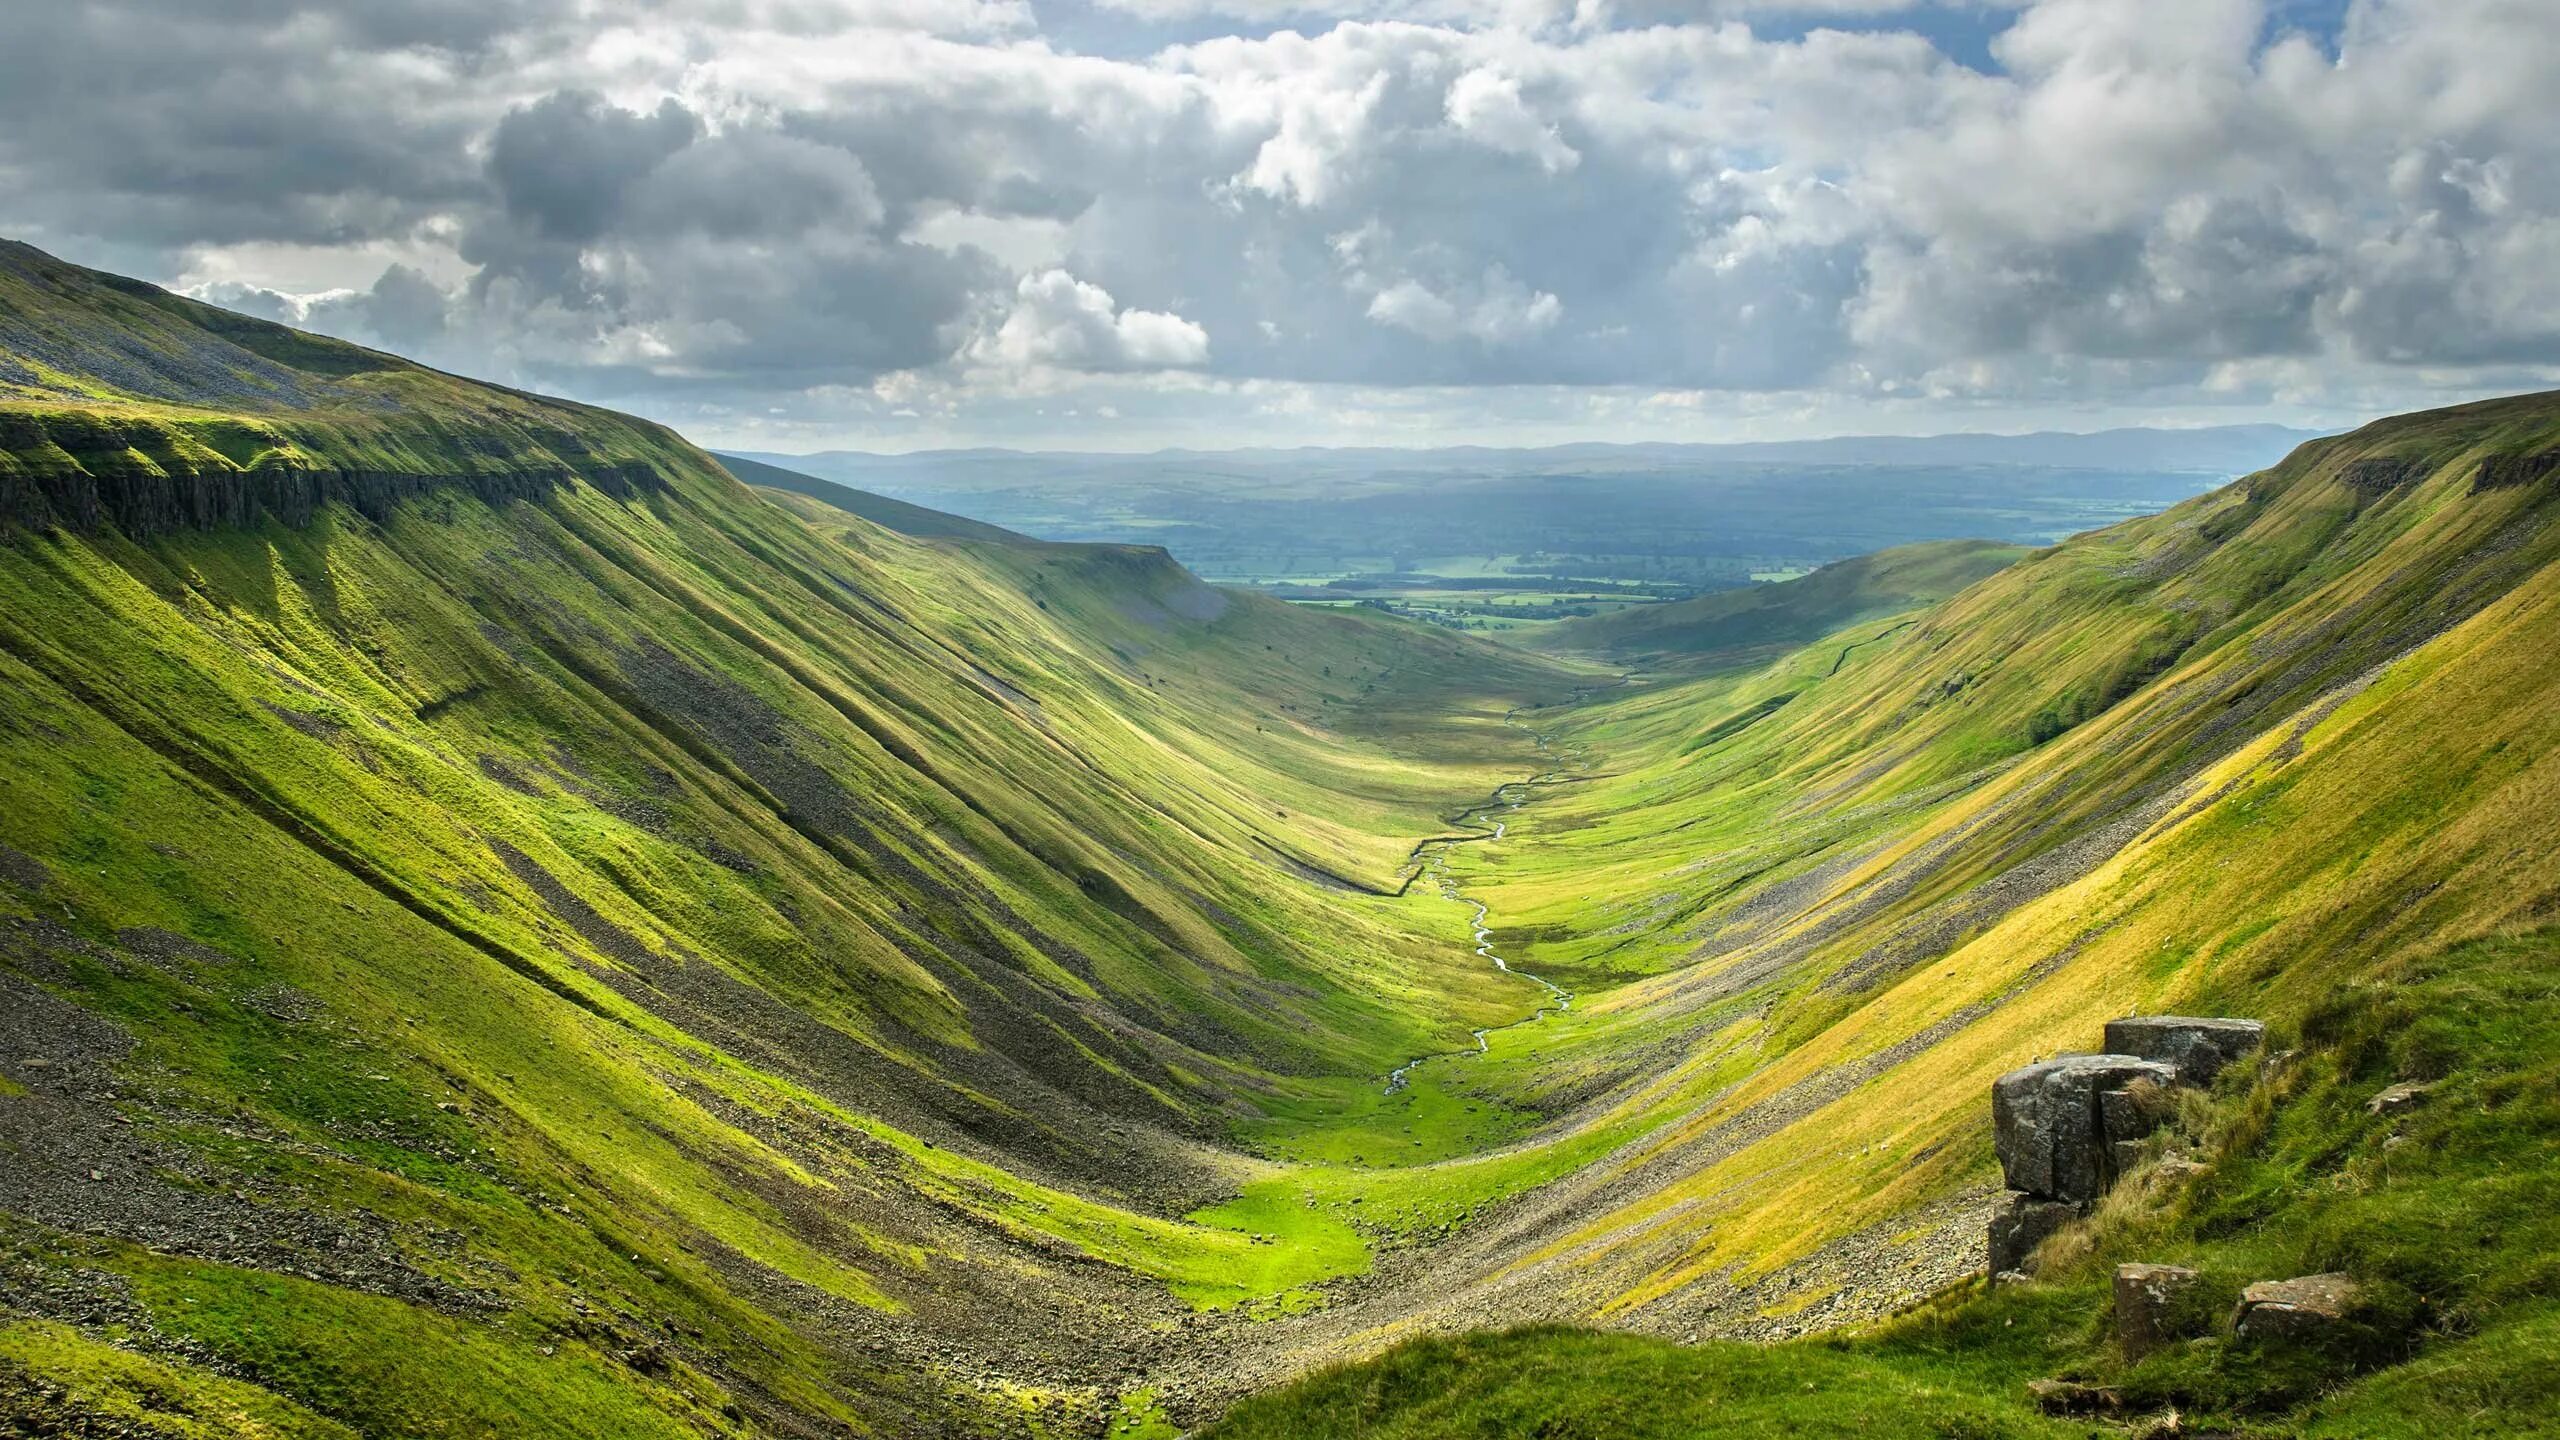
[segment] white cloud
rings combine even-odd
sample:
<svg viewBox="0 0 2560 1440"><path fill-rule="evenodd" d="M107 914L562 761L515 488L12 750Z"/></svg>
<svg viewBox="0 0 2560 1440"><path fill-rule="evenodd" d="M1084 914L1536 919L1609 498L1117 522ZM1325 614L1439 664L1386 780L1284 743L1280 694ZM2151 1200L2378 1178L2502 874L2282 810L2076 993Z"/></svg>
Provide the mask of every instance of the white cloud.
<svg viewBox="0 0 2560 1440"><path fill-rule="evenodd" d="M967 359L976 364L1014 371L1045 369L1104 371L1196 368L1209 359L1208 335L1200 326L1172 313L1116 307L1110 293L1059 268L1022 277L1011 307L997 327L968 346Z"/></svg>
<svg viewBox="0 0 2560 1440"><path fill-rule="evenodd" d="M1476 68L1464 73L1449 90L1445 109L1451 125L1461 133L1492 149L1529 158L1550 174L1569 170L1579 163L1580 154L1564 141L1555 126L1542 122L1523 102L1518 82L1492 68Z"/></svg>
<svg viewBox="0 0 2560 1440"><path fill-rule="evenodd" d="M1554 327L1564 309L1553 293L1532 292L1498 266L1490 268L1462 299L1452 299L1408 278L1376 292L1365 311L1371 320L1440 342L1468 336L1486 345L1504 345L1534 337Z"/></svg>

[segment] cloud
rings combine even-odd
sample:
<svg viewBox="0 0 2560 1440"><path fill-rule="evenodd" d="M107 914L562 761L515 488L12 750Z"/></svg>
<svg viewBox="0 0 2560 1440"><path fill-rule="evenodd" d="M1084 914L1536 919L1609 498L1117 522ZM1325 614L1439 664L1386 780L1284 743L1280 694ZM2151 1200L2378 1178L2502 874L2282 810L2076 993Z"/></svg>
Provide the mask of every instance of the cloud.
<svg viewBox="0 0 2560 1440"><path fill-rule="evenodd" d="M1467 336L1485 345L1510 344L1551 330L1563 313L1561 302L1550 292L1532 292L1495 265L1464 295L1453 299L1410 279L1399 281L1373 295L1367 310L1368 318L1439 342Z"/></svg>
<svg viewBox="0 0 2560 1440"><path fill-rule="evenodd" d="M2028 0L1988 10L1909 0L1120 0L1079 34L1137 38L1072 52L1022 0L453 0L93 0L28 9L0 57L0 231L148 277L199 281L244 304L462 370L687 417L827 410L871 418L883 377L906 377L918 415L988 413L1067 384L1115 387L1081 409L1162 417L1135 389L1213 408L1338 393L1381 415L1391 394L1722 396L1733 415L1762 406L2108 407L2142 413L2338 396L2412 395L2560 378L2559 8L2526 0L2353 0L2318 37L2293 33L2263 0ZM1939 37L1986 19L2000 33L1959 57ZM1588 420L1652 413L1594 402Z"/></svg>
<svg viewBox="0 0 2560 1440"><path fill-rule="evenodd" d="M1551 175L1578 165L1581 155L1562 139L1555 126L1544 123L1523 102L1518 82L1490 67L1469 70L1450 87L1445 107L1450 124L1464 135L1494 150L1530 158Z"/></svg>
<svg viewBox="0 0 2560 1440"><path fill-rule="evenodd" d="M627 191L662 162L693 144L703 134L700 119L672 98L645 114L619 109L592 92L563 91L509 112L495 129L487 169L503 208L541 234L555 239L582 240L600 235L619 216Z"/></svg>
<svg viewBox="0 0 2560 1440"><path fill-rule="evenodd" d="M971 344L967 358L978 364L1019 371L1040 368L1091 371L1197 368L1210 358L1207 332L1176 314L1117 307L1108 292L1059 268L1022 277L1013 304L993 331Z"/></svg>

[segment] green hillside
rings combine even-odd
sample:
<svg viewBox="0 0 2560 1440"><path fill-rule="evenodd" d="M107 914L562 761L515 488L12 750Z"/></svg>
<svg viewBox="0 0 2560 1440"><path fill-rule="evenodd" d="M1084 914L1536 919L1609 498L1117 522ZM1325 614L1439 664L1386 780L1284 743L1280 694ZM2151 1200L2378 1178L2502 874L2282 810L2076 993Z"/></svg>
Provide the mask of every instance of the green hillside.
<svg viewBox="0 0 2560 1440"><path fill-rule="evenodd" d="M2378 423L2172 510L2035 552L1923 546L1557 639L1580 658L1531 655L1363 610L1302 608L1206 586L1153 547L1064 545L746 480L657 425L441 374L9 248L0 263L0 1428L172 1436L1323 1435L2524 1435L2553 1400L2560 940L2560 396L2521 397ZM2277 1055L2179 1103L2132 1176L2019 1283L1985 1284L1992 1078L2143 1010L2262 1017ZM2117 1350L2105 1312L2115 1263L2190 1264L2216 1318L2250 1281L2343 1270L2364 1298L2335 1344L2268 1345L2210 1323L2138 1362ZM2045 1414L2028 1384L2079 1381L2092 1413Z"/></svg>
<svg viewBox="0 0 2560 1440"><path fill-rule="evenodd" d="M2022 558L2028 549L1985 541L1945 541L1899 547L1827 565L1794 579L1712 592L1667 604L1638 606L1560 622L1531 634L1529 643L1548 651L1595 654L1624 665L1691 670L1717 669L1773 659L1787 651L1857 622L1906 612L1948 596Z"/></svg>
<svg viewBox="0 0 2560 1440"><path fill-rule="evenodd" d="M12 527L0 556L0 970L12 1311L7 1354L109 1410L155 1388L383 1433L718 1433L828 1419L907 1433L1111 1401L1126 1335L1362 1263L1347 1228L1317 1257L1258 1243L1246 1225L1181 1217L1234 1191L1258 1163L1224 1146L1240 1117L1312 1105L1511 1007L1476 994L1450 909L1379 898L1440 812L1533 763L1501 711L1569 679L1433 630L1215 592L1148 549L919 543L839 512L824 532L750 493L699 451L643 422L478 386L14 251L0 273ZM172 398L218 374L243 377L217 409ZM85 1324L90 1292L121 1295L105 1328ZM101 1347L140 1340L151 1375ZM993 1398L976 1383L1000 1356L1009 1388Z"/></svg>
<svg viewBox="0 0 2560 1440"><path fill-rule="evenodd" d="M1772 1339L1869 1324L1865 1337L1759 1348L1550 1333L1409 1348L1240 1409L1220 1435L1693 1434L1712 1417L1732 1433L2088 1434L2029 1405L2028 1381L2067 1375L2116 1387L2134 1430L2172 1409L2258 1434L2536 1434L2550 1410L2552 1186L2560 1177L2560 1115L2549 1104L2555 993L2560 649L2560 396L2533 396L2381 422L2181 508L2042 552L1930 610L1847 629L1760 671L1637 688L1558 722L1601 773L1521 811L1504 842L1467 851L1461 881L1499 917L1506 955L1588 998L1478 1067L1479 1084L1516 1105L1569 1094L1580 1118L1553 1146L1612 1130L1603 1154L1490 1223L1431 1303L1385 1329L1579 1317L1654 1336ZM2288 1056L2180 1120L2177 1166L2129 1181L2027 1288L1981 1290L1982 1216L1991 1189L1988 1083L2034 1057L2094 1048L2103 1020L2137 1011L2262 1016ZM2370 1341L2346 1353L2263 1353L2220 1332L2134 1367L2117 1355L2105 1315L2112 1265L2137 1259L2196 1265L2223 1306L2249 1281L2342 1269L2365 1282L2379 1311ZM2435 1086L2405 1120L2366 1110L2395 1081Z"/></svg>

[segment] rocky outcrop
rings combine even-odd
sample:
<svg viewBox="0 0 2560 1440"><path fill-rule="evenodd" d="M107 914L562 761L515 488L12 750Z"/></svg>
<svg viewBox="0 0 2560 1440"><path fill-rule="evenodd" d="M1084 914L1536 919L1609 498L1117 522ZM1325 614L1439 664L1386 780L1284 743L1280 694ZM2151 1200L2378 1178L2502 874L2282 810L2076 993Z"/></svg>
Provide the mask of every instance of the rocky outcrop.
<svg viewBox="0 0 2560 1440"><path fill-rule="evenodd" d="M1994 1276L2024 1269L2037 1246L2071 1220L2085 1214L2140 1157L2143 1143L2171 1109L2170 1090L2207 1085L2229 1065L2261 1047L2264 1027L2257 1021L2215 1017L2137 1016L2110 1022L2104 1031L2109 1054L2067 1056L2008 1072L1992 1085L1995 1150L2011 1193L1995 1210L1988 1232L1989 1265Z"/></svg>
<svg viewBox="0 0 2560 1440"><path fill-rule="evenodd" d="M2383 493L2422 480L2432 467L2424 457L2369 457L2348 462L2339 473L2340 481L2351 489L2368 494Z"/></svg>
<svg viewBox="0 0 2560 1440"><path fill-rule="evenodd" d="M2031 1256L2045 1240L2084 1213L2081 1206L2011 1190L1995 1205L1989 1225L1989 1269L1995 1277L2024 1271Z"/></svg>
<svg viewBox="0 0 2560 1440"><path fill-rule="evenodd" d="M368 470L270 468L228 471L168 471L140 466L55 470L1 479L0 526L34 529L51 525L85 533L110 526L131 536L256 525L269 516L287 526L306 526L325 505L342 502L377 521L385 520L402 500L449 488L490 504L541 498L558 489L581 482L624 500L662 484L656 469L645 463L580 466L553 465L457 474L429 474Z"/></svg>
<svg viewBox="0 0 2560 1440"><path fill-rule="evenodd" d="M2423 1083L2399 1083L2391 1086L2373 1096L2366 1104L2368 1114L2380 1117L2396 1116L2415 1108L2423 1102L2433 1087Z"/></svg>
<svg viewBox="0 0 2560 1440"><path fill-rule="evenodd" d="M2058 1379L2039 1379L2028 1382L2027 1397L2040 1410L2049 1415L2082 1415L2114 1412L2125 1408L2122 1394L2112 1388L2082 1382Z"/></svg>
<svg viewBox="0 0 2560 1440"><path fill-rule="evenodd" d="M2279 1281L2262 1281L2246 1286L2234 1316L2234 1333L2245 1338L2268 1339L2307 1344L2322 1343L2333 1336L2353 1317L2363 1289L2351 1276L2341 1273L2327 1273Z"/></svg>
<svg viewBox="0 0 2560 1440"><path fill-rule="evenodd" d="M2538 483L2560 474L2560 451L2544 451L2535 453L2486 456L2480 463L2472 484L2474 494L2502 489L2517 488Z"/></svg>
<svg viewBox="0 0 2560 1440"><path fill-rule="evenodd" d="M309 523L324 506L339 502L381 522L405 499L441 490L458 491L490 504L537 498L582 483L623 500L664 485L660 471L645 460L607 458L573 430L514 418L493 419L482 429L428 424L333 445L312 440L327 429L254 415L173 422L139 414L73 409L15 410L0 406L0 529L116 530L135 536L258 525L270 519L295 528ZM359 442L390 458L379 464L327 462L330 454L353 455Z"/></svg>
<svg viewBox="0 0 2560 1440"><path fill-rule="evenodd" d="M2197 1271L2179 1266L2137 1263L2118 1266L2114 1280L2115 1322L2120 1349L2128 1360L2137 1359L2164 1344L2196 1334L2204 1328L2203 1317L2196 1313L2201 1277Z"/></svg>
<svg viewBox="0 0 2560 1440"><path fill-rule="evenodd" d="M2265 1027L2261 1021L2218 1017L2138 1016L2110 1021L2104 1028L2105 1050L2170 1064L2178 1070L2180 1083L2201 1088L2210 1086L2226 1067L2263 1047Z"/></svg>
<svg viewBox="0 0 2560 1440"><path fill-rule="evenodd" d="M2011 1189L2080 1206L2097 1200L2112 1183L2116 1173L2114 1145L2119 1140L2139 1141L2147 1130L2132 1087L2144 1082L2162 1088L2179 1083L2177 1067L2128 1054L2069 1056L2010 1072L1995 1082L1993 1094L1995 1149Z"/></svg>

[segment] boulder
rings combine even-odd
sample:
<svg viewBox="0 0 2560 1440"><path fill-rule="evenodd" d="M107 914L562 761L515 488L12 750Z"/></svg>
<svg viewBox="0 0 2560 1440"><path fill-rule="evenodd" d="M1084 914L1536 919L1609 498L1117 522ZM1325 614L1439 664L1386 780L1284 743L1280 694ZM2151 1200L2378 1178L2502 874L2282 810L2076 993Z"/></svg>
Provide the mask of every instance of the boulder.
<svg viewBox="0 0 2560 1440"><path fill-rule="evenodd" d="M2166 1119L2172 1107L2165 1088L2145 1081L2139 1081L2126 1088L2100 1091L2097 1095L2101 1135L2107 1148L2110 1175L2119 1177L2131 1171L2141 1158L2145 1139Z"/></svg>
<svg viewBox="0 0 2560 1440"><path fill-rule="evenodd" d="M2230 1018L2170 1016L2132 1016L2109 1022L2103 1031L2106 1050L2175 1065L2180 1083L2206 1088L2231 1063L2259 1049L2264 1044L2264 1025L2259 1021Z"/></svg>
<svg viewBox="0 0 2560 1440"><path fill-rule="evenodd" d="M2067 1057L2014 1070L1996 1080L1992 1092L1996 1152L2010 1188L2079 1205L2099 1199L2115 1176L2112 1142L2126 1136L2111 1136L2099 1097L2106 1092L2127 1090L2140 1080L2163 1086L2175 1083L2179 1073L2173 1065L2124 1054Z"/></svg>
<svg viewBox="0 0 2560 1440"><path fill-rule="evenodd" d="M2256 1282L2245 1288L2234 1318L2234 1329L2241 1337L2315 1343L2325 1340L2350 1318L2362 1291L2354 1278L2342 1273L2327 1273L2287 1280Z"/></svg>
<svg viewBox="0 0 2560 1440"><path fill-rule="evenodd" d="M2011 1272L2024 1273L2031 1256L2044 1240L2065 1225L2082 1217L2082 1207L2012 1190L1995 1206L1989 1225L1989 1271L1995 1278Z"/></svg>
<svg viewBox="0 0 2560 1440"><path fill-rule="evenodd" d="M2201 1276L2193 1270L2178 1266L2136 1263L2118 1266L2113 1284L2118 1344L2127 1360L2137 1359L2166 1343L2198 1333L2201 1328L2193 1309Z"/></svg>

